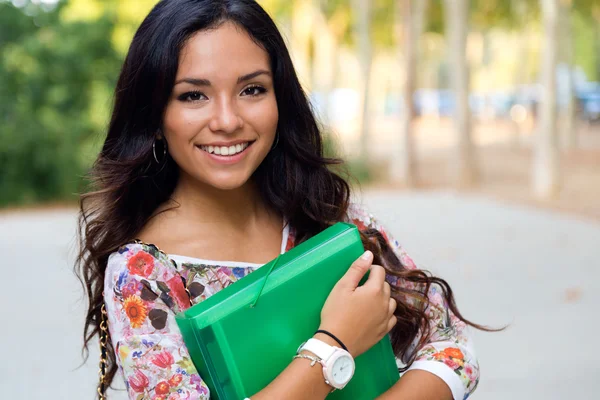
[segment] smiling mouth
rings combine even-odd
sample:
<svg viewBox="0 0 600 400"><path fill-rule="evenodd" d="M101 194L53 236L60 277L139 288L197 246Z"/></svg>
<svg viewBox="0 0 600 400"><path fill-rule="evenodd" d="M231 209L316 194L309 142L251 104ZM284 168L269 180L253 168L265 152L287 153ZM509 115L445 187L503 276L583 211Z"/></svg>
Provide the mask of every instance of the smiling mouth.
<svg viewBox="0 0 600 400"><path fill-rule="evenodd" d="M234 145L228 146L220 146L204 145L198 146L200 149L210 154L218 155L223 156L233 156L238 154L246 150L253 142L245 142Z"/></svg>

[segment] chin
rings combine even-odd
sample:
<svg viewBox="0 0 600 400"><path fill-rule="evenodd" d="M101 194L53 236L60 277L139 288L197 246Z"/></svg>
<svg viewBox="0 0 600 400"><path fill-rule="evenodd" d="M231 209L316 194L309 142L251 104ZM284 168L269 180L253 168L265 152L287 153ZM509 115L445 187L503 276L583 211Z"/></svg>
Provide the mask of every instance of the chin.
<svg viewBox="0 0 600 400"><path fill-rule="evenodd" d="M247 177L228 177L226 178L215 178L205 181L206 184L216 189L226 191L235 190L240 188L247 184L249 180Z"/></svg>

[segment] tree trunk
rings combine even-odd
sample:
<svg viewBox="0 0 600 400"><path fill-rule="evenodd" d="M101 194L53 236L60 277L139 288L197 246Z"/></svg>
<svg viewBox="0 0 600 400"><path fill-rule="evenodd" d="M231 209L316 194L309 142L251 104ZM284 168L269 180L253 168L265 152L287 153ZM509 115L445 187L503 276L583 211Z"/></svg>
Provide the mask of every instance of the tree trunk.
<svg viewBox="0 0 600 400"><path fill-rule="evenodd" d="M413 97L417 81L417 69L419 54L419 40L422 34L425 14L428 0L402 0L396 2L395 12L396 40L398 47L398 52L403 64L405 73L402 94L402 118L400 134L400 147L397 154L392 159L390 175L393 182L402 183L409 187L415 186L418 180L418 169L417 165L415 139L413 130L414 126L415 112Z"/></svg>
<svg viewBox="0 0 600 400"><path fill-rule="evenodd" d="M310 0L293 0L293 6L291 22L291 40L292 56L295 68L298 74L300 80L305 90L309 90L312 88L311 75L311 43L312 21L312 4Z"/></svg>
<svg viewBox="0 0 600 400"><path fill-rule="evenodd" d="M566 149L571 150L577 147L578 139L578 134L576 112L574 65L574 45L573 30L571 14L571 10L572 6L570 2L561 1L561 15L563 31L562 44L564 61L568 68L568 93L567 91L568 101L567 106L563 113L562 124L563 133L562 135Z"/></svg>
<svg viewBox="0 0 600 400"><path fill-rule="evenodd" d="M595 58L595 79L600 81L600 5L596 5L592 11L592 15L596 23L594 24L595 26L594 32L595 52L596 57Z"/></svg>
<svg viewBox="0 0 600 400"><path fill-rule="evenodd" d="M512 6L516 13L518 19L518 23L522 28L522 37L517 44L517 60L527 60L530 53L530 47L529 40L531 33L531 29L527 22L529 12L528 3L521 0L512 0ZM522 64L516 63L514 72L515 86L518 87L517 94L517 106L513 110L521 109L527 112L528 116L531 112L530 107L524 104L520 104L524 101L523 85L529 83L529 79L526 68L524 68ZM511 114L513 130L511 145L515 148L521 143L521 138L527 116Z"/></svg>
<svg viewBox="0 0 600 400"><path fill-rule="evenodd" d="M469 0L445 0L445 10L450 56L450 74L455 96L455 106L454 115L457 138L457 148L455 166L455 180L458 185L464 187L472 186L478 182L479 174L472 137L471 116L468 99L469 93L469 70L466 52L468 29L468 22Z"/></svg>
<svg viewBox="0 0 600 400"><path fill-rule="evenodd" d="M362 77L362 109L359 116L360 124L360 157L363 162L368 162L370 158L369 143L370 145L369 128L370 124L369 115L370 101L369 103L372 62L372 48L370 31L371 19L371 0L353 0L352 3L354 9L356 21L354 31L357 46Z"/></svg>
<svg viewBox="0 0 600 400"><path fill-rule="evenodd" d="M313 22L314 26L312 34L312 41L314 45L314 53L312 73L313 90L319 93L321 97L321 110L320 119L324 126L329 130L330 118L330 103L329 99L334 85L336 60L338 56L337 51L338 44L333 33L329 27L326 17L323 13L318 2L314 1L313 13Z"/></svg>
<svg viewBox="0 0 600 400"><path fill-rule="evenodd" d="M542 83L543 89L540 104L540 114L535 149L533 169L533 189L536 196L542 198L549 198L557 196L560 188L559 177L559 163L556 98L557 85L556 81L557 59L559 0L540 0L542 9L544 30L544 45L542 64Z"/></svg>

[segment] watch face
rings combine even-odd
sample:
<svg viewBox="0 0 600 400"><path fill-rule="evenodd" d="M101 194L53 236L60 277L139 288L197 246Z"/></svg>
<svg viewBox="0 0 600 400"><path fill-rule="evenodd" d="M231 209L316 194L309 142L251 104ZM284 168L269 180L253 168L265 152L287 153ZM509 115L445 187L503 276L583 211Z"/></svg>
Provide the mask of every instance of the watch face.
<svg viewBox="0 0 600 400"><path fill-rule="evenodd" d="M342 355L334 361L333 365L331 369L331 375L336 384L342 385L348 382L352 376L354 371L354 363L351 357L346 355Z"/></svg>

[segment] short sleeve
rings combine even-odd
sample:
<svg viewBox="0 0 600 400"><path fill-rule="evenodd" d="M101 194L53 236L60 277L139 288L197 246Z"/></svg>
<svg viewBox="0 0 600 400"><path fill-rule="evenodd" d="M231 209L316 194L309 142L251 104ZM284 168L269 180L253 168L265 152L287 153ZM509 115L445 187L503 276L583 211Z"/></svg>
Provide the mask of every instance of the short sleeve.
<svg viewBox="0 0 600 400"><path fill-rule="evenodd" d="M420 338L420 334L416 337L408 351L408 356L415 355L415 360L408 370L414 369L425 370L438 376L449 386L455 400L467 399L476 389L479 379L479 366L473 345L472 339L467 325L455 316L448 307L442 295L441 288L437 285L431 285L428 293L429 305L425 312L429 318L431 334L428 341L421 347L417 348ZM354 223L360 230L371 229L377 229L382 235L405 267L409 269L417 269L416 265L408 254L377 219L362 206L352 205L349 210L348 215L349 222ZM398 285L408 284L394 277L388 276L388 280ZM398 360L403 363L407 360Z"/></svg>
<svg viewBox="0 0 600 400"><path fill-rule="evenodd" d="M117 363L123 375L130 399L181 399L208 400L210 397L208 388L199 375L192 362L175 319L175 314L189 306L189 300L182 280L175 268L164 255L157 252L150 246L139 244L133 244L122 247L109 257L105 277L104 296L108 317L109 332L116 354Z"/></svg>

